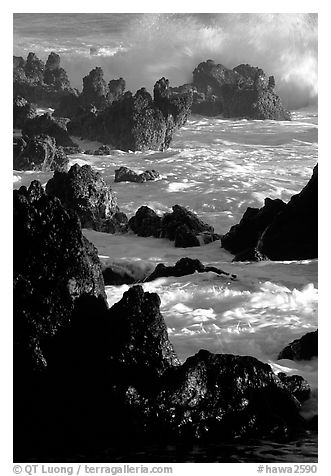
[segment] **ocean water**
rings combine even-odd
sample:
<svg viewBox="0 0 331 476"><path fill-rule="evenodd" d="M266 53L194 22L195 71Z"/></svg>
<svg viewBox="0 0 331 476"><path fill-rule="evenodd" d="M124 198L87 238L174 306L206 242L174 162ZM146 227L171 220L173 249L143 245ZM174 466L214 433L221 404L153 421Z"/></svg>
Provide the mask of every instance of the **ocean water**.
<svg viewBox="0 0 331 476"><path fill-rule="evenodd" d="M261 207L266 197L288 200L308 182L318 158L317 73L317 20L315 14L116 14L14 14L14 54L25 56L31 50L44 60L51 50L58 52L74 86L81 89L81 78L96 66L103 66L106 81L121 76L126 79L128 88L134 90L145 85L150 90L157 79L166 75L174 86L190 81L194 66L208 58L232 67L242 62L260 66L269 74L275 74L278 90L284 102L293 112L293 121L269 121L229 120L221 117L207 118L193 114L185 126L176 133L169 149L164 152L125 152L114 149L108 157L79 154L70 156L70 163L89 164L99 171L116 196L121 210L131 217L141 205L147 205L162 214L176 204L187 206L222 235L239 221L247 207ZM283 371L304 376L313 388L312 397L304 406L301 413L308 418L317 413L317 360L298 362L277 359L278 354L286 344L317 328L318 287L317 260L249 263L231 263L233 256L222 248L219 241L200 247L180 249L167 240L124 235L112 235L83 229L86 237L96 245L102 264L113 263L139 279L161 262L170 265L187 255L237 275L236 281L210 273L160 279L142 285L146 291L157 292L161 299L161 310L168 328L169 337L182 361L202 348L215 352L254 356L271 365L276 372ZM179 456L176 448L150 448L148 457L158 461L188 461L313 462L317 461L317 435L312 433L299 440L285 443L260 441L244 445L226 445L204 448L198 446ZM122 165L139 172L154 168L161 174L160 180L142 184L114 182L114 170ZM53 173L13 171L13 184L15 189L38 178L44 186ZM128 451L120 457L110 449L99 460L126 461L145 461L147 452ZM109 306L119 300L128 286L106 286ZM83 150L96 149L100 144L73 138Z"/></svg>
<svg viewBox="0 0 331 476"><path fill-rule="evenodd" d="M161 299L161 311L167 324L169 337L182 361L202 348L218 353L231 353L254 356L271 365L276 372L283 371L304 376L313 388L313 395L302 411L308 418L317 413L317 360L298 362L277 359L277 355L286 344L317 328L318 322L317 311L318 299L317 260L247 263L231 263L233 255L221 248L219 241L201 247L177 248L169 240L138 237L134 234L112 235L84 229L84 234L97 248L102 262L115 264L139 279L161 262L169 265L186 256L199 259L205 264L213 265L238 276L235 281L212 273L196 274L179 278L170 277L143 284L144 290L158 293ZM176 133L170 148L164 152L125 152L114 149L109 156L97 156L81 154L70 156L70 163L89 164L99 171L116 196L121 209L131 217L141 205L148 205L161 214L177 203L186 206L215 227L216 232L226 233L233 224L237 223L248 206L261 207L265 197L278 198L288 201L292 195L299 192L307 182L317 161L317 114L310 109L294 112L291 122L230 120L221 117L209 118L193 115L184 127ZM286 445L266 443L237 448L239 460L258 461L262 457L271 461L316 461L317 444L316 435L305 440ZM161 180L141 184L129 183L114 183L114 170L123 164L138 172L153 168L161 174ZM38 179L44 185L53 173L13 171L14 188ZM120 300L128 286L106 286L109 306ZM208 458L205 452L198 452L186 454L187 460ZM97 148L100 144L75 139L85 149ZM235 449L229 445L228 450L233 456ZM223 458L215 451L215 461ZM171 456L173 449L167 452L167 457Z"/></svg>

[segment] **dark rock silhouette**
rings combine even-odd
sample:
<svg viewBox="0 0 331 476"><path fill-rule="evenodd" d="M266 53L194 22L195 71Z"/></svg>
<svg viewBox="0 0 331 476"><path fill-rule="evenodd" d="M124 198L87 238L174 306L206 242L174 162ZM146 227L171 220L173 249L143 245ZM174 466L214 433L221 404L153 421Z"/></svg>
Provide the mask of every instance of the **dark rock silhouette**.
<svg viewBox="0 0 331 476"><path fill-rule="evenodd" d="M278 359L303 360L310 360L313 358L318 356L318 331L317 331L307 333L300 338L293 341L284 348L278 355Z"/></svg>
<svg viewBox="0 0 331 476"><path fill-rule="evenodd" d="M153 169L154 170L146 170L145 172L138 174L132 170L126 167L122 166L118 169L115 169L115 182L126 182L124 181L142 183L148 181L159 179L160 177L159 173Z"/></svg>
<svg viewBox="0 0 331 476"><path fill-rule="evenodd" d="M22 130L22 134L31 137L35 135L45 134L55 138L57 146L73 147L76 145L69 136L66 124L67 120L59 118L54 118L48 113L47 113L25 121L24 126Z"/></svg>
<svg viewBox="0 0 331 476"><path fill-rule="evenodd" d="M20 144L14 143L14 162L13 166L15 170L31 170L54 171L60 171L64 172L67 171L69 161L62 147L57 147L54 138L46 135L39 135L31 138L27 137L24 146L20 149Z"/></svg>
<svg viewBox="0 0 331 476"><path fill-rule="evenodd" d="M14 92L14 96L19 95L27 99L27 100L40 106L57 108L62 98L77 96L77 91L71 88L69 79L64 69L60 67L60 56L53 52L48 57L46 64L42 61L33 53L29 53L26 61L21 57L14 57L13 66L13 76L14 82L13 86Z"/></svg>
<svg viewBox="0 0 331 476"><path fill-rule="evenodd" d="M161 236L175 242L175 247L184 247L199 246L219 239L219 235L215 234L212 226L205 223L194 213L179 205L174 205L172 208L172 213L167 213L163 216L161 228Z"/></svg>
<svg viewBox="0 0 331 476"><path fill-rule="evenodd" d="M213 115L222 114L226 117L243 117L251 119L261 119L290 120L290 113L284 108L278 95L274 92L275 82L274 76L267 77L262 69L245 64L242 64L232 69L227 68L221 64L217 64L212 60L208 60L199 64L193 72L193 81L191 85L185 85L177 89L192 87L193 95L193 99L192 112L205 115Z"/></svg>
<svg viewBox="0 0 331 476"><path fill-rule="evenodd" d="M98 109L104 108L107 104L107 85L104 79L104 74L102 68L97 67L91 70L89 74L83 78L83 90L79 98L81 104L84 106L92 104Z"/></svg>
<svg viewBox="0 0 331 476"><path fill-rule="evenodd" d="M282 200L278 199L273 200L267 197L264 202L264 206L259 209L248 207L239 223L239 224L232 226L229 232L222 236L221 240L222 244L222 247L234 254L240 253L249 248L256 246L258 240L265 229L273 220L278 213L284 209L286 205Z"/></svg>
<svg viewBox="0 0 331 476"><path fill-rule="evenodd" d="M293 196L287 204L278 199L272 200L266 197L264 206L260 209L249 207L238 224L231 227L230 231L221 237L222 246L232 253L236 254L234 261L258 261L263 259L280 260L300 260L318 258L318 243L317 239L318 231L318 168L316 164L311 178L308 183L299 194Z"/></svg>
<svg viewBox="0 0 331 476"><path fill-rule="evenodd" d="M126 85L125 80L121 77L122 78L110 80L108 84L107 101L109 105L113 102L118 100L124 93Z"/></svg>
<svg viewBox="0 0 331 476"><path fill-rule="evenodd" d="M151 209L145 206L141 207L137 210L136 215L129 220L129 227L139 236L153 236L159 238L165 238L175 242L175 247L185 247L200 246L211 242L220 239L219 235L215 233L213 227L205 223L194 213L182 206L174 204L172 213L165 213L161 218Z"/></svg>
<svg viewBox="0 0 331 476"><path fill-rule="evenodd" d="M97 150L95 150L93 154L96 155L108 155L110 154L112 150L109 146L105 145L102 145L104 146L100 146Z"/></svg>
<svg viewBox="0 0 331 476"><path fill-rule="evenodd" d="M293 375L289 376L282 372L278 373L278 377L290 392L299 402L303 402L309 398L311 394L311 389L309 385L306 380L302 377L298 375Z"/></svg>
<svg viewBox="0 0 331 476"><path fill-rule="evenodd" d="M205 350L201 350L195 356L189 357L182 366L173 368L163 374L159 391L156 396L145 401L132 389L128 397L132 406L136 406L138 412L143 412L151 432L179 438L188 441L200 439L205 440L227 441L231 438L261 436L283 437L288 434L302 422L298 414L299 403L289 392L272 371L270 366L252 357L223 354L213 354Z"/></svg>
<svg viewBox="0 0 331 476"><path fill-rule="evenodd" d="M139 208L134 216L130 218L129 223L129 228L135 233L139 236L145 237L152 236L156 238L160 237L161 227L161 217L157 215L155 211L145 205Z"/></svg>
<svg viewBox="0 0 331 476"><path fill-rule="evenodd" d="M116 200L111 191L111 187L106 184L99 173L95 171L88 165L81 166L74 164L67 173L55 172L53 178L48 181L46 187L47 194L58 197L64 206L74 211L78 214L82 227L110 233L123 232L127 230L127 218L125 214L120 212Z"/></svg>
<svg viewBox="0 0 331 476"><path fill-rule="evenodd" d="M299 194L292 196L283 211L279 213L263 233L257 245L257 250L272 260L294 260L313 259L318 257L318 168L317 164L314 168L312 176L308 183Z"/></svg>
<svg viewBox="0 0 331 476"><path fill-rule="evenodd" d="M173 276L178 277L187 275L192 274L196 272L200 273L207 272L213 272L219 275L223 275L228 276L232 279L236 279L236 275L231 274L213 266L206 266L201 263L198 259L192 259L185 257L187 258L182 258L173 266L166 266L162 263L158 264L155 269L144 281L145 282L152 281L161 277L166 277Z"/></svg>
<svg viewBox="0 0 331 476"><path fill-rule="evenodd" d="M47 336L54 335L61 326L68 322L76 299L83 294L87 294L105 299L103 278L96 248L83 237L77 216L63 207L58 199L46 196L43 189L38 181L33 181L28 190L24 187L14 191L14 339L16 364L22 371L43 370L48 366L43 352L42 341Z"/></svg>
<svg viewBox="0 0 331 476"><path fill-rule="evenodd" d="M35 105L30 103L24 98L20 96L15 96L13 103L13 127L21 129L24 125L25 121L28 119L33 119L37 114Z"/></svg>

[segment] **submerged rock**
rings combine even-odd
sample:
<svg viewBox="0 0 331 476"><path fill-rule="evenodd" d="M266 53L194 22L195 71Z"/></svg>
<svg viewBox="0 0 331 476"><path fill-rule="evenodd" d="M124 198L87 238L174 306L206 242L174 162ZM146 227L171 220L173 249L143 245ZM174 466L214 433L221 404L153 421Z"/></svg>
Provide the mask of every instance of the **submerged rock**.
<svg viewBox="0 0 331 476"><path fill-rule="evenodd" d="M55 172L53 178L48 181L46 187L47 194L58 197L64 206L74 211L78 214L82 227L110 233L121 232L126 232L128 220L125 214L120 212L116 200L111 191L111 187L106 184L99 173L95 171L88 165L80 166L76 164L70 168L69 172L65 173Z"/></svg>
<svg viewBox="0 0 331 476"><path fill-rule="evenodd" d="M228 276L232 279L236 279L236 275L231 274L220 269L212 266L206 266L201 263L198 259L192 259L185 257L187 258L182 258L173 266L166 266L162 263L158 264L155 269L144 281L145 282L152 281L158 278L162 277L166 277L173 276L178 277L187 275L192 274L196 272L200 273L207 272L213 272L219 275L224 275Z"/></svg>
<svg viewBox="0 0 331 476"><path fill-rule="evenodd" d="M115 170L115 182L126 182L124 181L142 183L148 181L155 180L160 178L160 174L155 170L146 170L145 172L138 174L132 170L126 167L122 166L120 168Z"/></svg>
<svg viewBox="0 0 331 476"><path fill-rule="evenodd" d="M34 170L67 172L69 161L62 147L57 147L54 138L44 134L29 138L27 136L24 147L18 150L18 145L14 143L14 162L13 166L15 170Z"/></svg>
<svg viewBox="0 0 331 476"><path fill-rule="evenodd" d="M318 356L318 331L317 331L307 333L300 338L293 341L284 348L278 355L278 359L303 360L310 360L313 358Z"/></svg>

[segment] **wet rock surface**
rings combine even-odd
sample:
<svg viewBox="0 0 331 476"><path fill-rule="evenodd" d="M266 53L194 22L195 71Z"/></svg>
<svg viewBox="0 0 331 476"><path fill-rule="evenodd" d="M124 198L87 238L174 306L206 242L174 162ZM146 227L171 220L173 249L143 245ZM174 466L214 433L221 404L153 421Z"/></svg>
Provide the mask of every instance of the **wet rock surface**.
<svg viewBox="0 0 331 476"><path fill-rule="evenodd" d="M74 164L67 173L63 173L55 172L53 178L48 181L46 187L47 194L58 197L66 208L73 210L78 214L82 227L110 233L123 232L127 231L127 225L128 221L126 215L119 210L116 200L112 192L111 187L106 184L99 173L95 171L88 165L81 166Z"/></svg>
<svg viewBox="0 0 331 476"><path fill-rule="evenodd" d="M115 182L130 182L143 183L149 181L156 180L160 178L160 174L155 170L147 170L139 174L132 170L127 167L122 166L118 169L115 169Z"/></svg>

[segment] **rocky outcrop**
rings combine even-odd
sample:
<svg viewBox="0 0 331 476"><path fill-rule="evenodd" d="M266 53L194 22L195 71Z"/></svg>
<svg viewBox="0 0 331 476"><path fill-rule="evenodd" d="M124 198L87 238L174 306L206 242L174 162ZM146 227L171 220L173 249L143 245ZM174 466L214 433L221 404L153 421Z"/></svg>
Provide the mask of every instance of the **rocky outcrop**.
<svg viewBox="0 0 331 476"><path fill-rule="evenodd" d="M83 78L83 89L79 99L82 106L92 105L99 109L103 109L107 104L107 85L104 79L104 74L102 68L97 67L91 70L89 74Z"/></svg>
<svg viewBox="0 0 331 476"><path fill-rule="evenodd" d="M115 198L112 193L111 188L104 181L99 173L95 171L88 165L80 166L76 164L70 168L69 172L65 173L55 172L53 178L48 181L46 187L47 194L58 197L66 208L73 210L78 214L82 227L110 233L123 232L127 230L127 218L125 214L120 212Z"/></svg>
<svg viewBox="0 0 331 476"><path fill-rule="evenodd" d="M185 247L200 246L211 242L220 239L220 236L214 232L214 227L205 223L194 213L179 205L174 205L172 213L166 213L161 217L156 214L153 210L145 206L141 207L137 210L136 215L129 220L129 226L132 231L140 236L153 236L159 238L165 238L175 242L175 247Z"/></svg>
<svg viewBox="0 0 331 476"><path fill-rule="evenodd" d="M54 138L46 135L39 135L31 138L27 137L23 145L21 140L14 142L14 159L13 168L16 170L31 170L52 171L67 172L69 162L67 156L61 147L57 147Z"/></svg>
<svg viewBox="0 0 331 476"><path fill-rule="evenodd" d="M318 331L317 331L307 333L300 338L293 341L284 348L278 355L278 359L303 360L310 360L313 358L318 356Z"/></svg>
<svg viewBox="0 0 331 476"><path fill-rule="evenodd" d="M131 389L127 397L129 402L144 414L149 432L179 438L186 442L199 439L217 441L228 441L233 438L246 437L285 437L302 422L298 414L299 404L272 371L270 366L250 357L225 354L213 354L201 349L198 354L188 358L182 366L171 369L163 375L159 390L153 399L143 400L138 393Z"/></svg>
<svg viewBox="0 0 331 476"><path fill-rule="evenodd" d="M27 119L33 119L37 114L35 105L30 103L24 98L20 96L15 96L13 103L13 127L21 129L24 125Z"/></svg>
<svg viewBox="0 0 331 476"><path fill-rule="evenodd" d="M296 260L313 259L318 257L318 168L317 164L314 168L312 176L308 183L299 194L292 196L292 197L282 212L278 214L268 227L264 231L257 245L257 250L272 260Z"/></svg>
<svg viewBox="0 0 331 476"><path fill-rule="evenodd" d="M94 151L93 155L107 155L111 154L112 149L108 146L107 145L103 145L98 148L98 149Z"/></svg>
<svg viewBox="0 0 331 476"><path fill-rule="evenodd" d="M234 254L241 253L248 249L255 247L262 233L265 229L273 220L278 213L284 209L286 205L282 200L278 199L273 200L269 198L266 198L263 207L259 209L250 207L246 210L239 224L232 226L229 232L222 236L221 240L222 244L222 247Z"/></svg>
<svg viewBox="0 0 331 476"><path fill-rule="evenodd" d="M148 92L143 87L134 95L130 92L126 92L110 105L100 112L95 111L94 116L87 111L87 115L82 114L79 118L75 117L73 121L68 126L74 135L92 140L96 140L122 150L163 150L168 148L174 132L186 122L192 102L192 97L191 93L179 94L172 94L167 81L163 78L154 86L154 101Z"/></svg>
<svg viewBox="0 0 331 476"><path fill-rule="evenodd" d="M160 237L168 239L175 242L175 247L187 247L198 246L212 242L220 238L217 234L214 233L214 228L204 222L194 213L179 205L174 205L172 208L172 213L166 213L163 217L161 227L161 233Z"/></svg>
<svg viewBox="0 0 331 476"><path fill-rule="evenodd" d="M161 300L156 293L144 292L141 286L134 286L124 293L122 299L109 310L109 319L113 330L110 336L110 361L122 384L136 385L146 390L146 384L148 387L169 368L179 365L179 361L168 338L167 328L159 309Z"/></svg>
<svg viewBox="0 0 331 476"><path fill-rule="evenodd" d="M155 170L147 170L142 173L138 174L132 170L122 165L119 169L115 169L115 182L130 182L143 183L149 181L156 180L160 178L160 174Z"/></svg>
<svg viewBox="0 0 331 476"><path fill-rule="evenodd" d="M110 81L109 81L108 85L107 100L108 104L111 104L113 102L118 100L124 93L126 85L125 80L121 77L118 79L114 79Z"/></svg>
<svg viewBox="0 0 331 476"><path fill-rule="evenodd" d="M130 218L129 223L129 228L135 233L139 236L145 237L152 236L156 238L160 237L161 228L161 224L162 218L156 214L156 212L147 206L143 206L139 208L134 216Z"/></svg>
<svg viewBox="0 0 331 476"><path fill-rule="evenodd" d="M301 403L309 399L311 393L311 389L309 385L306 380L302 377L298 375L293 375L289 376L282 372L278 373L278 377L284 385L297 400Z"/></svg>
<svg viewBox="0 0 331 476"><path fill-rule="evenodd" d="M76 300L84 294L105 299L103 278L96 248L83 237L77 215L63 207L58 199L46 196L39 181L33 181L28 190L24 187L14 191L14 329L15 363L20 372L27 371L45 370L47 363L43 350L43 342L46 337L54 335L61 326L65 326L68 322Z"/></svg>
<svg viewBox="0 0 331 476"><path fill-rule="evenodd" d="M74 147L76 145L69 136L66 124L68 122L64 119L58 118L54 118L48 113L39 116L25 121L24 126L22 130L22 134L27 136L32 137L36 135L45 134L55 138L57 146Z"/></svg>
<svg viewBox="0 0 331 476"><path fill-rule="evenodd" d="M264 206L260 209L248 207L239 224L232 226L229 232L221 237L222 246L229 251L236 254L234 261L258 261L262 259L281 260L300 260L317 258L318 254L317 246L318 224L318 169L316 164L313 171L313 175L308 183L299 194L293 196L287 204L278 199L272 200L266 197Z"/></svg>
<svg viewBox="0 0 331 476"><path fill-rule="evenodd" d="M229 276L229 278L234 279L236 278L236 275L231 274L213 266L206 266L201 263L198 259L192 259L185 257L187 258L182 258L173 266L166 266L162 263L158 264L155 269L144 281L145 282L152 281L161 277L168 277L172 276L179 277L192 274L194 273L213 272L218 275L222 275Z"/></svg>
<svg viewBox="0 0 331 476"><path fill-rule="evenodd" d="M77 96L77 91L71 88L68 77L64 69L60 67L60 56L53 52L48 57L46 64L42 61L33 53L29 53L26 61L21 57L14 57L13 68L13 78L14 82L13 86L14 92L14 96L19 95L27 99L27 100L40 106L57 108L61 99L73 96Z"/></svg>
<svg viewBox="0 0 331 476"><path fill-rule="evenodd" d="M261 119L290 120L290 113L284 108L278 95L274 92L275 82L275 78L271 75L268 79L263 70L246 64L242 64L232 69L227 68L221 64L217 64L212 60L208 60L199 64L193 72L193 81L191 85L185 85L180 88L192 86L193 96L192 112L205 115L213 115L222 114L226 117L243 117L251 119Z"/></svg>

